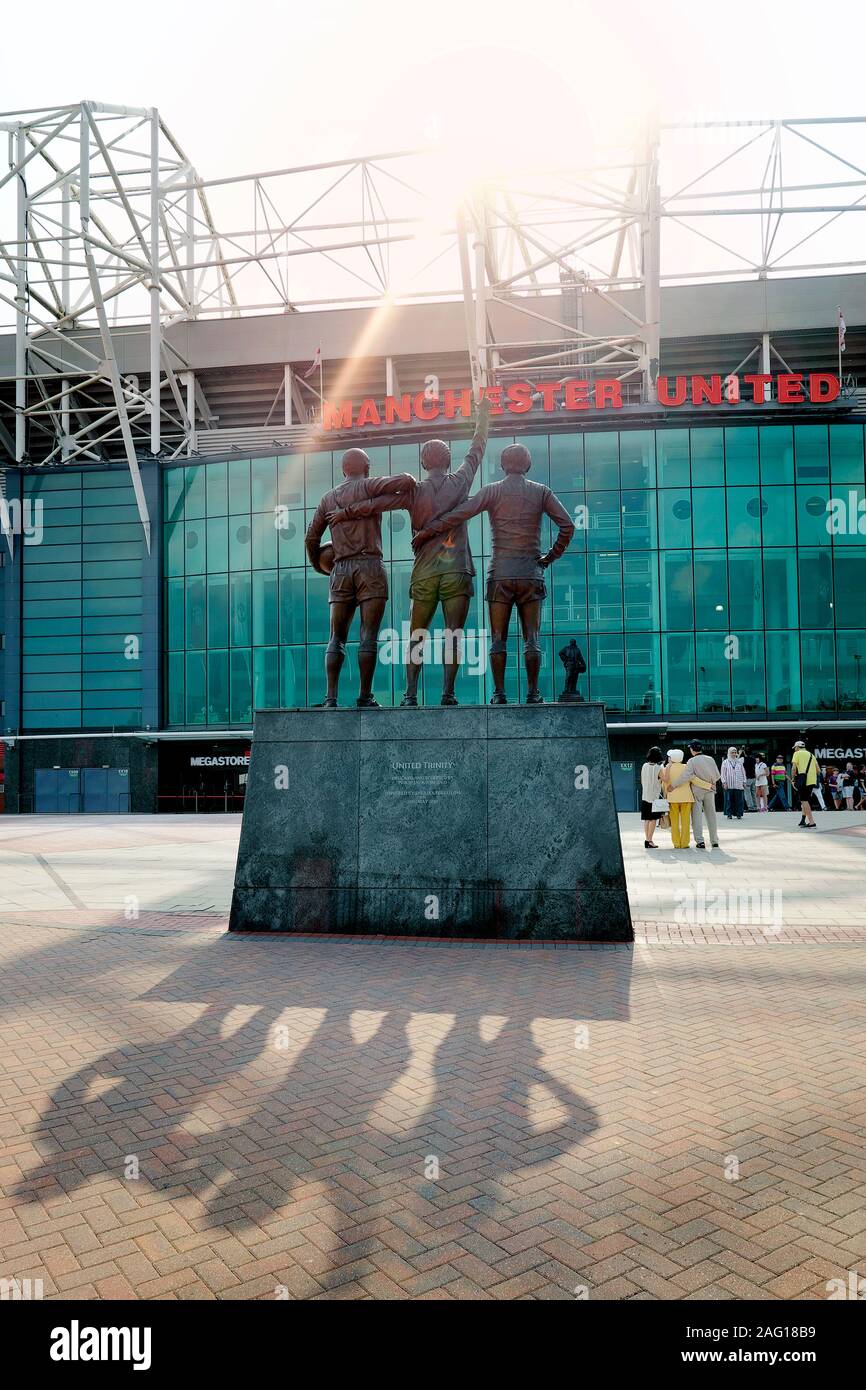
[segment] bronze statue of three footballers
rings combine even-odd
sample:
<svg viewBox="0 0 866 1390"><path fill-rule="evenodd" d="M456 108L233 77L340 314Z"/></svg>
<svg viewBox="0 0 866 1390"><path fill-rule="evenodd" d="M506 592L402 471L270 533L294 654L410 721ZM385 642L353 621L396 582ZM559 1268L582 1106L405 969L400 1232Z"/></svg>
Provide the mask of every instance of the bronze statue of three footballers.
<svg viewBox="0 0 866 1390"><path fill-rule="evenodd" d="M532 456L523 444L508 445L500 459L505 478L468 496L486 447L489 423L489 401L479 404L477 427L465 462L451 474L450 448L443 440L431 440L422 447L421 462L428 476L420 485L409 475L369 478L369 459L362 449L349 449L342 459L345 482L322 498L307 532L306 545L311 564L321 573L328 572L329 551L320 544L325 528L330 527L333 550L329 595L331 634L326 657L328 685L325 708L335 708L347 636L356 607L361 611L359 707L378 707L372 693L378 634L388 594L381 544L381 517L385 510L406 509L411 519L415 559L410 583L411 631L403 706L416 706L422 654L431 621L441 602L447 629L458 637L445 659L442 705L457 705L454 687L460 660L459 641L474 591L474 568L466 526L468 519L485 511L490 516L493 544L486 589L491 634L490 661L495 684L491 704L505 704L507 641L513 607L517 607L523 641L527 683L526 704L544 703L537 686L541 661L539 638L542 601L546 598L545 570L566 551L576 526L552 490L527 478ZM545 555L540 552L541 522L547 514L558 528L557 539Z"/></svg>

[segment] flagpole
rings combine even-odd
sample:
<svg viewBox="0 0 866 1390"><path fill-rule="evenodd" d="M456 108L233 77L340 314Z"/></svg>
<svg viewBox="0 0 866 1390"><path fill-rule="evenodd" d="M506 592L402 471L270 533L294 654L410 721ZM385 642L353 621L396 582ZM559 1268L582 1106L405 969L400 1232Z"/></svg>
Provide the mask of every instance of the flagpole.
<svg viewBox="0 0 866 1390"><path fill-rule="evenodd" d="M321 350L321 342L319 348L320 387L320 411L322 428L324 423L324 405L323 382L323 356ZM841 376L841 367L840 374Z"/></svg>
<svg viewBox="0 0 866 1390"><path fill-rule="evenodd" d="M842 371L842 334L841 330L842 316L841 306L837 306L837 336L838 358L838 372L839 386L841 391Z"/></svg>

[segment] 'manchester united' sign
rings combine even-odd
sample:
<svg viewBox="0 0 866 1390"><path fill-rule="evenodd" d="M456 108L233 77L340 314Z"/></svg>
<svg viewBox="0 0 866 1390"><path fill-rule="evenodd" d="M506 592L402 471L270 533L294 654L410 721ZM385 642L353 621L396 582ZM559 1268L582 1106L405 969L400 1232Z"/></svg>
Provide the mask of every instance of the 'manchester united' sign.
<svg viewBox="0 0 866 1390"><path fill-rule="evenodd" d="M795 373L659 377L657 384L658 404L665 408L734 405L742 403L764 404L769 398L781 405L828 404L840 396L840 381L835 374L823 372ZM431 393L428 389L414 395L386 396L382 402L367 397L356 405L353 401L323 402L323 429L335 431L469 417L473 414L471 389L460 388ZM521 415L537 409L543 412L620 409L624 406L621 382L615 379L572 379L534 384L523 381L486 388L485 393L491 403L491 414Z"/></svg>

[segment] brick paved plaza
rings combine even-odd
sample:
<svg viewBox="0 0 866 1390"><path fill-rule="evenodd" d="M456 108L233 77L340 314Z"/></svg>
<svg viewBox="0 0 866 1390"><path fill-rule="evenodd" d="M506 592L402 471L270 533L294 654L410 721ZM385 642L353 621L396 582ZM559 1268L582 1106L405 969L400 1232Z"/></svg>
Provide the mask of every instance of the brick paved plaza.
<svg viewBox="0 0 866 1390"><path fill-rule="evenodd" d="M826 1281L866 1267L866 1066L862 1051L866 924L863 817L819 816L819 832L799 836L789 818L752 816L723 830L723 855L644 850L636 816L621 819L638 943L632 948L229 937L225 931L239 817L9 819L0 825L0 1275L44 1280L46 1297L216 1299L289 1297L572 1299L583 1289L593 1299L826 1298ZM779 922L675 923L673 905L699 885L783 888Z"/></svg>

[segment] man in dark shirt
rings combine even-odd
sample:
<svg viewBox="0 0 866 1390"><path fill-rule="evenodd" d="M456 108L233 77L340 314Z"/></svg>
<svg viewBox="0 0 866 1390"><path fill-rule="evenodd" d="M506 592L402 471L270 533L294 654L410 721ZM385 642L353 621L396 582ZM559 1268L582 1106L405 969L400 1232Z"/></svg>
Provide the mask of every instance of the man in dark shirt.
<svg viewBox="0 0 866 1390"><path fill-rule="evenodd" d="M369 456L362 449L352 448L343 455L342 466L345 481L323 497L306 532L305 545L310 562L319 573L326 573L321 564L321 537L330 523L334 560L329 582L330 638L326 654L327 695L324 708L336 708L339 677L345 658L345 645L356 608L360 606L361 624L358 660L360 676L359 707L379 707L371 692L377 657L377 639L388 595L387 577L382 558L381 514L329 523L332 515L351 503L377 497L387 498L414 491L416 480L407 474L369 478Z"/></svg>
<svg viewBox="0 0 866 1390"><path fill-rule="evenodd" d="M566 509L548 487L529 481L525 476L531 466L531 455L524 445L514 444L502 451L501 466L506 475L502 481L482 487L478 493L429 524L412 539L416 555L434 537L486 510L490 516L494 546L487 576L487 597L491 634L490 660L494 679L493 705L507 703L504 689L508 634L512 610L516 603L524 642L528 705L544 703L537 686L541 660L539 637L542 600L546 597L544 570L565 552L576 528ZM558 537L546 555L540 553L541 520L547 514L559 528Z"/></svg>
<svg viewBox="0 0 866 1390"><path fill-rule="evenodd" d="M416 551L409 592L412 600L410 640L406 671L406 690L401 706L417 707L417 687L430 623L441 601L449 640L444 649L443 705L457 705L454 688L460 661L460 639L474 591L474 567L465 523L457 523L445 536L435 535ZM451 459L449 444L441 440L428 441L421 450L421 464L429 476L410 492L353 503L332 516L332 524L404 507L410 514L413 534L466 499L482 460L488 436L490 404L485 398L479 406L476 431L465 460L454 473L449 472Z"/></svg>

